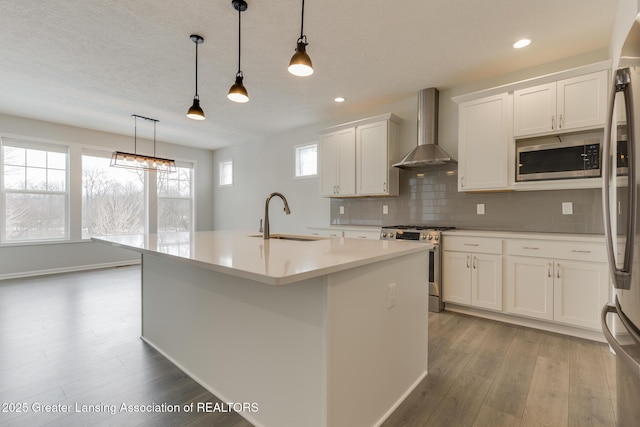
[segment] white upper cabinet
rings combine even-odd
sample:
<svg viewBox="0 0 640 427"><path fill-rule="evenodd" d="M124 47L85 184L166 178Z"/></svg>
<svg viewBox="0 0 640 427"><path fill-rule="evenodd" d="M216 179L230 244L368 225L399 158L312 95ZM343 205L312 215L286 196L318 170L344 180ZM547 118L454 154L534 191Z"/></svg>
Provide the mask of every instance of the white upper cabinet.
<svg viewBox="0 0 640 427"><path fill-rule="evenodd" d="M508 93L496 95L461 103L458 107L459 117L458 135L459 139L458 191L502 190L508 188L508 173L510 138L509 126L511 119L508 106Z"/></svg>
<svg viewBox="0 0 640 427"><path fill-rule="evenodd" d="M514 117L514 137L560 132L604 126L606 115L607 70L570 78L550 83L514 91L513 109Z"/></svg>
<svg viewBox="0 0 640 427"><path fill-rule="evenodd" d="M334 127L332 132L323 133L320 137L321 181L321 195L327 197L379 196L398 195L399 185L399 172L397 168L393 168L392 164L397 161L400 118L393 115L388 114Z"/></svg>
<svg viewBox="0 0 640 427"><path fill-rule="evenodd" d="M321 195L332 197L342 196L350 196L355 195L355 128L345 129L325 134L320 137Z"/></svg>
<svg viewBox="0 0 640 427"><path fill-rule="evenodd" d="M356 181L357 185L356 194L361 195L397 195L399 187L398 182L398 169L392 167L392 162L397 156L397 142L398 126L388 120L377 122L356 127Z"/></svg>

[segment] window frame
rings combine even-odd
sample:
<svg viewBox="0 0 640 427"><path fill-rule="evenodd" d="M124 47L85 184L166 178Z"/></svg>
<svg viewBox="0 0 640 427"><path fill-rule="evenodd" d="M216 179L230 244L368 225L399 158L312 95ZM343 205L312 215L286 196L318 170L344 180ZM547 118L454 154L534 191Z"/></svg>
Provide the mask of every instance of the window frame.
<svg viewBox="0 0 640 427"><path fill-rule="evenodd" d="M317 178L319 175L319 143L317 142L313 142L302 144L297 145L293 147L294 165L294 179L302 179ZM302 151L300 150L315 146L316 154L316 170L314 174L304 175L298 175L298 172L302 169L300 153Z"/></svg>
<svg viewBox="0 0 640 427"><path fill-rule="evenodd" d="M0 141L0 208L1 212L0 225L0 246L65 242L70 240L71 230L71 208L70 204L71 196L71 148L69 144L57 143L26 138L18 138L1 136ZM7 232L7 205L6 200L8 194L43 195L55 195L64 197L64 231L62 237L55 237L31 239L8 239ZM64 171L65 181L64 190L39 190L26 188L22 189L5 189L5 163L4 150L5 146L23 149L65 154L65 167ZM47 166L38 168L47 170L61 170L57 168L49 168L47 158ZM25 172L30 166L24 164Z"/></svg>
<svg viewBox="0 0 640 427"><path fill-rule="evenodd" d="M193 232L195 229L195 203L196 205L195 196L195 170L196 172L195 162L176 160L176 172L167 174L163 173L156 173L156 216L157 232L166 232L164 231L160 231L160 211L159 207L161 199L184 200L189 200L190 211L189 228L183 232ZM162 175L166 175L170 178L175 173L179 173L180 168L185 169L189 169L190 173L189 180L189 197L173 196L161 196L157 182Z"/></svg>
<svg viewBox="0 0 640 427"><path fill-rule="evenodd" d="M222 160L218 162L218 187L233 187L235 179L234 170L234 159L228 159L226 160ZM223 168L226 164L231 166L231 174L230 178L232 180L228 183L223 183Z"/></svg>

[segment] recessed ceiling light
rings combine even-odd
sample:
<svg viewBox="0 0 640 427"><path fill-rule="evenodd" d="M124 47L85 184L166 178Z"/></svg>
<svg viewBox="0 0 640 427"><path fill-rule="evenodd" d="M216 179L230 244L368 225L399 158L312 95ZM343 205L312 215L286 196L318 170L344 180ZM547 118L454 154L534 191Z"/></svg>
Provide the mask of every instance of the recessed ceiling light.
<svg viewBox="0 0 640 427"><path fill-rule="evenodd" d="M528 46L531 42L531 40L527 39L521 39L514 43L513 46L514 48L519 49Z"/></svg>
<svg viewBox="0 0 640 427"><path fill-rule="evenodd" d="M338 97L334 98L334 100L336 103L341 103L345 101L347 99L343 97Z"/></svg>

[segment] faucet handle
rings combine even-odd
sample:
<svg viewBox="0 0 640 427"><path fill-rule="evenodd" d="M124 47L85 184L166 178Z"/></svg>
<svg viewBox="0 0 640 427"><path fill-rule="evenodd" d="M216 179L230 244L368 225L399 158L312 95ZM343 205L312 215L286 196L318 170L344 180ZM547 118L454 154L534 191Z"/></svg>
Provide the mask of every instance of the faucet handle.
<svg viewBox="0 0 640 427"><path fill-rule="evenodd" d="M263 219L260 219L259 232L263 232L264 231L263 226Z"/></svg>

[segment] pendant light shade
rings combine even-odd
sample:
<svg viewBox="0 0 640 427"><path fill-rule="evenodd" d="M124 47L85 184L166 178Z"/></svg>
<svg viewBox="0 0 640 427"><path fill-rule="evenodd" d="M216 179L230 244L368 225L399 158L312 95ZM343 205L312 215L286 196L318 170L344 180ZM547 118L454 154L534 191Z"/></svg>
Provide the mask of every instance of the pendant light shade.
<svg viewBox="0 0 640 427"><path fill-rule="evenodd" d="M311 75L314 72L311 60L309 56L306 52L307 40L304 34L304 0L302 0L302 10L301 29L300 36L297 41L295 52L290 61L288 68L289 72L294 75L303 77Z"/></svg>
<svg viewBox="0 0 640 427"><path fill-rule="evenodd" d="M176 165L174 160L156 157L156 125L159 120L137 115L132 115L134 118L134 153L129 153L117 151L113 152L112 155L110 166L131 169L169 173L176 172ZM153 156L143 155L137 153L137 118L153 122Z"/></svg>
<svg viewBox="0 0 640 427"><path fill-rule="evenodd" d="M235 83L231 87L228 93L227 98L235 102L242 103L248 102L249 100L248 94L246 89L243 84L243 76L241 71L236 76Z"/></svg>
<svg viewBox="0 0 640 427"><path fill-rule="evenodd" d="M195 75L195 94L193 104L189 109L187 113L187 117L196 120L204 120L205 116L204 112L200 106L200 102L198 92L198 45L203 43L204 41L203 37L194 34L189 37L196 44Z"/></svg>
<svg viewBox="0 0 640 427"><path fill-rule="evenodd" d="M243 73L241 70L241 16L242 12L247 10L248 6L245 0L232 0L232 5L238 12L238 70L235 78L235 82L231 87L228 93L227 98L232 101L240 103L245 103L249 101L248 93L243 84Z"/></svg>

